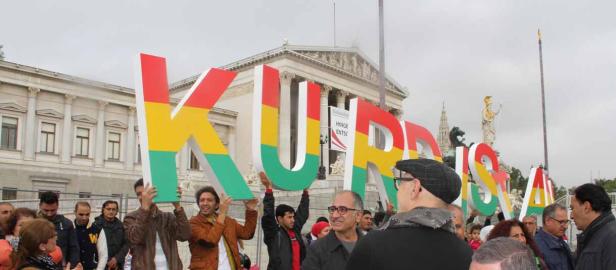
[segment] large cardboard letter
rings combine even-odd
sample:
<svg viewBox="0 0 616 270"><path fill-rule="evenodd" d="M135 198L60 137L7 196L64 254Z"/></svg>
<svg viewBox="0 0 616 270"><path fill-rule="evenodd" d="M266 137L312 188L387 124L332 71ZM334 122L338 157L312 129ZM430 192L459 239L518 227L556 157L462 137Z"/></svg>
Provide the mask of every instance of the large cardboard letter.
<svg viewBox="0 0 616 270"><path fill-rule="evenodd" d="M439 146L431 132L425 128L411 122L405 121L401 121L401 125L403 125L404 129L406 144L405 154L404 158L419 159L418 146L420 144L426 154L427 152L427 158L433 159L442 162L442 155Z"/></svg>
<svg viewBox="0 0 616 270"><path fill-rule="evenodd" d="M349 140L350 144L347 150L345 164L344 189L355 191L364 199L365 187L369 171L375 177L381 199L386 199L397 207L396 191L393 182L393 169L396 162L403 157L404 140L401 126L395 116L361 99L355 98L350 101L349 120ZM390 131L385 133L385 149L381 150L374 146L369 145L369 126L372 124L377 125L381 128Z"/></svg>
<svg viewBox="0 0 616 270"><path fill-rule="evenodd" d="M468 198L470 197L469 190L469 186L468 179L469 175L468 162L468 147L460 146L456 148L456 155L455 168L456 172L460 177L462 183L461 186L460 196L453 203L461 207L463 211L464 217L468 217Z"/></svg>
<svg viewBox="0 0 616 270"><path fill-rule="evenodd" d="M157 188L158 192L155 202L173 202L178 201L176 190L178 185L176 167L176 155L188 140L190 147L196 155L208 178L218 190L222 190L234 199L250 199L254 197L208 119L208 113L235 77L235 73L219 69L211 69L203 73L180 102L173 110L169 102L169 94L165 58L140 53L137 63L136 74L136 98L141 146L143 178L146 183L151 183Z"/></svg>
<svg viewBox="0 0 616 270"><path fill-rule="evenodd" d="M265 172L277 188L287 190L301 190L309 187L316 177L318 171L319 161L320 88L317 84L310 82L302 82L299 87L298 102L298 122L297 159L293 168L289 170L281 164L278 154L278 137L279 101L280 91L278 70L268 66L261 65L254 68L253 137L253 157L256 168Z"/></svg>
<svg viewBox="0 0 616 270"><path fill-rule="evenodd" d="M548 192L546 188L546 179L543 168L539 167L540 168L532 168L529 177L525 193L523 200L522 208L519 216L520 220L525 216L530 215L542 215L544 209L549 203L549 198Z"/></svg>
<svg viewBox="0 0 616 270"><path fill-rule="evenodd" d="M513 218L513 210L506 188L506 183L508 176L505 172L501 172L496 154L488 144L480 143L472 146L469 153L469 166L474 178L484 191L484 200L480 200L478 189L471 186L472 198L471 203L475 209L479 210L483 215L492 215L496 208L496 204L500 202L501 209L506 219Z"/></svg>

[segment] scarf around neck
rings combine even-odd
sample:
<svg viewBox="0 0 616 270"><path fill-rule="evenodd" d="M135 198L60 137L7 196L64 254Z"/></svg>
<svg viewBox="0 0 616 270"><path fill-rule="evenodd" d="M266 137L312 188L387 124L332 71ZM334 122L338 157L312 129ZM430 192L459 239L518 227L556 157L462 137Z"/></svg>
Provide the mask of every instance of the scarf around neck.
<svg viewBox="0 0 616 270"><path fill-rule="evenodd" d="M58 269L58 268L49 255L45 254L41 255L35 256L32 256L27 258L24 265L19 269L21 269L25 267L33 266L44 270L54 270Z"/></svg>
<svg viewBox="0 0 616 270"><path fill-rule="evenodd" d="M420 226L429 227L433 229L440 229L452 233L456 232L451 213L447 209L436 208L418 207L409 211L396 214L390 218L388 222L381 227L380 230L384 230L388 228L413 227Z"/></svg>

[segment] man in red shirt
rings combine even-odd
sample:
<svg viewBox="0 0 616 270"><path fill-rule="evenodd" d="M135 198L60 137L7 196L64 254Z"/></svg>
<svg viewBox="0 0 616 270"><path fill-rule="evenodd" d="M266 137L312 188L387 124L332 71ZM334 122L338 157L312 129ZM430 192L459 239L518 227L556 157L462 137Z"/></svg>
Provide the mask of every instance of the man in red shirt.
<svg viewBox="0 0 616 270"><path fill-rule="evenodd" d="M309 215L309 196L307 190L304 190L297 211L287 204L280 204L274 209L275 201L273 193L273 186L271 182L262 171L259 175L262 183L266 189L265 196L263 200L264 212L262 219L262 226L264 233L264 241L268 248L269 260L267 270L299 270L302 262L306 254L306 249L301 236L301 231L303 226L307 220Z"/></svg>

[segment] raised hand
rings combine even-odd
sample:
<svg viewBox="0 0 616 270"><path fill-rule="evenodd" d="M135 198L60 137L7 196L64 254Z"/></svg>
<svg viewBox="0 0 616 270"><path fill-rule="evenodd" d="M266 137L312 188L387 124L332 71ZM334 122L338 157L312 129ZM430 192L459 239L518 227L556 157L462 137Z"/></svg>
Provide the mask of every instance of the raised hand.
<svg viewBox="0 0 616 270"><path fill-rule="evenodd" d="M224 221L229 207L232 201L232 198L228 197L223 193L222 193L220 198L219 211L217 219L217 222L224 224Z"/></svg>
<svg viewBox="0 0 616 270"><path fill-rule="evenodd" d="M266 175L264 172L259 172L259 176L262 184L263 184L266 189L272 189L273 186L271 181Z"/></svg>
<svg viewBox="0 0 616 270"><path fill-rule="evenodd" d="M156 188L150 185L151 184L146 184L146 185L142 194L141 195L141 209L142 207L145 211L149 210L153 203L153 199L157 194Z"/></svg>
<svg viewBox="0 0 616 270"><path fill-rule="evenodd" d="M258 198L254 198L254 199L246 201L244 201L244 206L245 204L246 209L252 210L256 210L257 208L258 202L259 204L259 200Z"/></svg>
<svg viewBox="0 0 616 270"><path fill-rule="evenodd" d="M180 202L182 197L182 193L183 191L181 187L179 185L177 188L177 193L178 201L172 203L175 208L176 209L182 208L181 207Z"/></svg>

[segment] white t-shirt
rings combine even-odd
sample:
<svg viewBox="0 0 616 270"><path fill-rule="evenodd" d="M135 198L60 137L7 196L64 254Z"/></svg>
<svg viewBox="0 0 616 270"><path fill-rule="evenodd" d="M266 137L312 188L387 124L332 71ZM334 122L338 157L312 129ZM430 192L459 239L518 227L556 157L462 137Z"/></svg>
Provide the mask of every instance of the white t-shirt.
<svg viewBox="0 0 616 270"><path fill-rule="evenodd" d="M163 250L162 247L158 233L156 233L156 237L155 254L154 262L156 266L156 270L168 270L167 264L167 260Z"/></svg>
<svg viewBox="0 0 616 270"><path fill-rule="evenodd" d="M227 255L227 251L226 250L224 240L225 242L224 237L221 237L218 244L219 251L218 262L218 269L221 270L231 270L231 268L229 258Z"/></svg>

